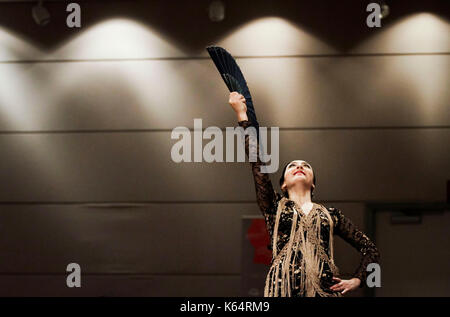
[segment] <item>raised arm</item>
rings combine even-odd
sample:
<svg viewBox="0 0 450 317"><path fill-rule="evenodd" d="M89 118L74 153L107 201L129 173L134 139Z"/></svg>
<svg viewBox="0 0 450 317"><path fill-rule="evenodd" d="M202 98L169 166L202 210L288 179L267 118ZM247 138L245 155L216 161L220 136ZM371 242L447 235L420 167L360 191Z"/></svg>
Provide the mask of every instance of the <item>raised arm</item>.
<svg viewBox="0 0 450 317"><path fill-rule="evenodd" d="M272 216L276 214L277 196L274 190L268 173L261 173L260 167L266 163L261 162L259 155L259 146L258 142L250 142L250 138L248 134L245 135L245 151L248 158L250 149L256 153L258 153L257 162L251 162L252 171L254 179L256 193L257 203L260 209L267 221L272 222ZM239 126L243 127L245 129L253 124L248 119L246 112L247 108L245 104L245 98L240 94L236 92L231 92L229 99L229 103L236 113ZM271 236L273 232L269 232Z"/></svg>
<svg viewBox="0 0 450 317"><path fill-rule="evenodd" d="M328 209L333 217L334 223L334 233L338 235L360 252L362 256L359 266L353 274L353 277L360 279L360 283L359 287L364 287L368 273L366 269L369 263L379 263L380 259L380 255L378 250L372 240L354 225L351 220L344 215L338 208L330 207Z"/></svg>

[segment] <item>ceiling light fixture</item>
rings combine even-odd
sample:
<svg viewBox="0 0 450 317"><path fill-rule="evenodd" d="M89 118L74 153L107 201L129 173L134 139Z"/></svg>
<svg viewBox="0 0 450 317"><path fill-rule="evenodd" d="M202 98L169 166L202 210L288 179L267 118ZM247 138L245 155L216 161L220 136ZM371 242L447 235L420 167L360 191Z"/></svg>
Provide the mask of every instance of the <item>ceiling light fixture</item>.
<svg viewBox="0 0 450 317"><path fill-rule="evenodd" d="M219 22L225 19L225 6L223 2L219 0L215 0L210 3L210 4L208 8L209 16L210 20L214 22Z"/></svg>
<svg viewBox="0 0 450 317"><path fill-rule="evenodd" d="M381 0L379 2L381 10L380 15L379 14L380 19L386 18L389 14L390 13L390 9L388 5L387 5L385 1Z"/></svg>
<svg viewBox="0 0 450 317"><path fill-rule="evenodd" d="M47 25L50 21L50 14L48 10L42 5L42 1L43 0L39 1L37 5L32 8L32 14L33 18L38 25L43 26Z"/></svg>

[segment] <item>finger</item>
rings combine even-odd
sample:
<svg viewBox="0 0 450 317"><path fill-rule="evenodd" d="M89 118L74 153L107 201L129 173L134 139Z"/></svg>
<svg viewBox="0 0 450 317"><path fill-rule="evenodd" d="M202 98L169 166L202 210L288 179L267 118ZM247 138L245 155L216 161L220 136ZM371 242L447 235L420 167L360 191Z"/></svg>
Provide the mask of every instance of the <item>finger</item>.
<svg viewBox="0 0 450 317"><path fill-rule="evenodd" d="M334 277L332 279L337 281L340 282L342 281L340 278Z"/></svg>
<svg viewBox="0 0 450 317"><path fill-rule="evenodd" d="M341 283L343 282L339 283L335 285L334 286L334 290L337 291L341 291L345 289L345 286Z"/></svg>
<svg viewBox="0 0 450 317"><path fill-rule="evenodd" d="M336 287L342 285L342 282L338 282L334 284L333 283L332 287Z"/></svg>
<svg viewBox="0 0 450 317"><path fill-rule="evenodd" d="M338 291L338 290L343 288L343 286L339 284L336 284L330 287L331 290L335 290Z"/></svg>
<svg viewBox="0 0 450 317"><path fill-rule="evenodd" d="M341 293L341 294L345 294L348 290L349 289L344 289Z"/></svg>

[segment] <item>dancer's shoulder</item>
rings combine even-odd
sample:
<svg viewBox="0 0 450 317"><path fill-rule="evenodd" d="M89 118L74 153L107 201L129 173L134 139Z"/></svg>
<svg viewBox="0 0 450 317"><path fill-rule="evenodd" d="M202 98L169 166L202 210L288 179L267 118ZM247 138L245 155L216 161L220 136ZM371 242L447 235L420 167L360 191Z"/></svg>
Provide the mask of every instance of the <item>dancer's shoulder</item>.
<svg viewBox="0 0 450 317"><path fill-rule="evenodd" d="M328 211L333 212L335 212L339 210L337 207L333 206L328 206L326 207Z"/></svg>
<svg viewBox="0 0 450 317"><path fill-rule="evenodd" d="M341 214L341 210L338 208L334 206L324 206L329 213L333 216L337 216Z"/></svg>

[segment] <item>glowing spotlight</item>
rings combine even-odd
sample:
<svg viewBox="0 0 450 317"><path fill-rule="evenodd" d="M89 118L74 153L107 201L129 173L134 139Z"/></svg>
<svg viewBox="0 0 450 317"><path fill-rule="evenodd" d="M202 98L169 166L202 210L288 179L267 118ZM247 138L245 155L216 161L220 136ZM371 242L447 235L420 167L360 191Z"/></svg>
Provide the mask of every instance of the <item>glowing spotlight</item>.
<svg viewBox="0 0 450 317"><path fill-rule="evenodd" d="M379 14L380 19L386 18L389 14L390 13L390 9L388 5L387 5L385 1L381 0L379 2L381 10L380 15Z"/></svg>
<svg viewBox="0 0 450 317"><path fill-rule="evenodd" d="M41 0L37 5L32 8L32 15L35 21L38 25L43 26L47 25L50 21L50 14L48 10L44 7L42 5L42 0Z"/></svg>

